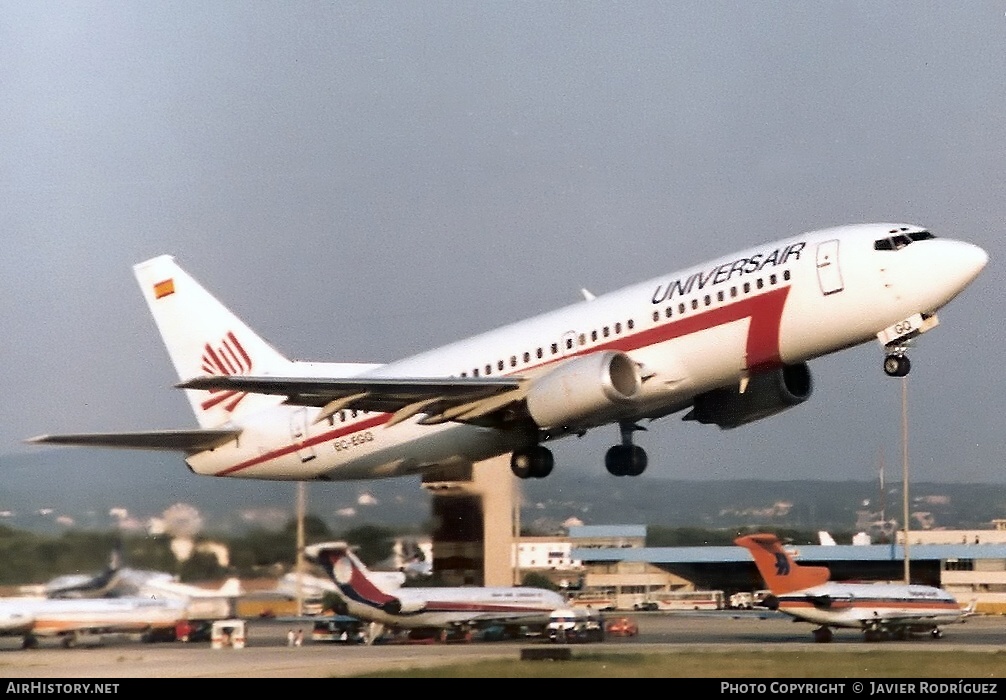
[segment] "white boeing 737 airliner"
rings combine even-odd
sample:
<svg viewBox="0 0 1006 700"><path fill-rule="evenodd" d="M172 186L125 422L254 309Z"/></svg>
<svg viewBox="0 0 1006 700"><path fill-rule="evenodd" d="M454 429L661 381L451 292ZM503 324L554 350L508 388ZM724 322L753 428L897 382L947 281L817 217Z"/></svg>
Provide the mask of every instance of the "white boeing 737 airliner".
<svg viewBox="0 0 1006 700"><path fill-rule="evenodd" d="M192 472L205 475L296 481L366 479L416 474L436 466L466 465L509 453L514 475L541 479L553 470L549 440L611 424L619 426L621 440L606 453L606 469L613 475L640 475L648 456L632 439L641 422L684 411L684 419L729 429L764 418L806 401L813 389L808 360L870 341L880 341L885 373L901 377L910 370L906 350L916 337L938 325L936 312L966 288L987 264L987 253L970 243L939 238L917 225L883 223L844 226L811 232L730 255L585 301L388 364L317 363L290 361L250 329L166 255L135 265L135 273L198 420L199 429L125 433L42 435L29 442L181 451Z"/></svg>

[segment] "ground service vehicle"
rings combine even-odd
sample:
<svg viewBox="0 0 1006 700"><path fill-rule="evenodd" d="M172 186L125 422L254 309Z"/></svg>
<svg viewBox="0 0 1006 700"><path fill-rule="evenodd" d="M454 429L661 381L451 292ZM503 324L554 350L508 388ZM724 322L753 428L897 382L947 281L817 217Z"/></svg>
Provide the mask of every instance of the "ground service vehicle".
<svg viewBox="0 0 1006 700"><path fill-rule="evenodd" d="M599 642L604 640L604 622L602 617L595 612L581 608L562 608L551 613L546 632L548 640L555 643L576 643Z"/></svg>
<svg viewBox="0 0 1006 700"><path fill-rule="evenodd" d="M607 622L605 626L605 631L608 636L633 637L639 634L638 624L631 617L618 617Z"/></svg>

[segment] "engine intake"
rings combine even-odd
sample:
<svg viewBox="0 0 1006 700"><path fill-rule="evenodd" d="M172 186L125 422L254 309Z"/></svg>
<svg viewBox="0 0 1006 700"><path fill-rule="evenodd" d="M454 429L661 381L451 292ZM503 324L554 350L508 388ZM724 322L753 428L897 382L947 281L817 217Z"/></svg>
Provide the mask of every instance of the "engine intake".
<svg viewBox="0 0 1006 700"><path fill-rule="evenodd" d="M605 417L619 407L632 402L639 393L642 383L638 365L625 353L614 351L603 351L568 360L535 381L529 389L526 400L527 408L533 420L541 428L593 427L605 422Z"/></svg>
<svg viewBox="0 0 1006 700"><path fill-rule="evenodd" d="M745 393L740 393L738 388L718 389L701 394L695 398L693 408L683 420L694 420L704 424L716 424L722 429L730 429L768 417L804 402L812 394L812 377L806 362L751 376Z"/></svg>

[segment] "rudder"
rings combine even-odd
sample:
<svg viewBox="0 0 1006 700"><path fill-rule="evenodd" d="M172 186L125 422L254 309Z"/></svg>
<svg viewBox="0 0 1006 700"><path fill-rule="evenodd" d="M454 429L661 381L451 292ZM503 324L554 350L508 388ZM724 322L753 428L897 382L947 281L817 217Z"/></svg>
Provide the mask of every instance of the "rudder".
<svg viewBox="0 0 1006 700"><path fill-rule="evenodd" d="M777 536L770 534L754 534L736 538L735 544L744 547L750 552L765 583L775 596L819 585L828 581L831 573L827 567L799 565L782 546Z"/></svg>

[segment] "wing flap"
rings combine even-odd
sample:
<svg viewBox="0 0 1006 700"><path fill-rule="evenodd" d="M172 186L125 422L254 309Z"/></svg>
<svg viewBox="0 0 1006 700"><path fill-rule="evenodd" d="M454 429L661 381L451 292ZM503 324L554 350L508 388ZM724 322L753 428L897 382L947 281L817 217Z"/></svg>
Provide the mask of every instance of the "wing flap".
<svg viewBox="0 0 1006 700"><path fill-rule="evenodd" d="M218 447L236 438L240 433L241 429L232 429L204 430L166 430L114 433L90 433L42 435L27 439L27 443L77 446L173 451L192 453Z"/></svg>

